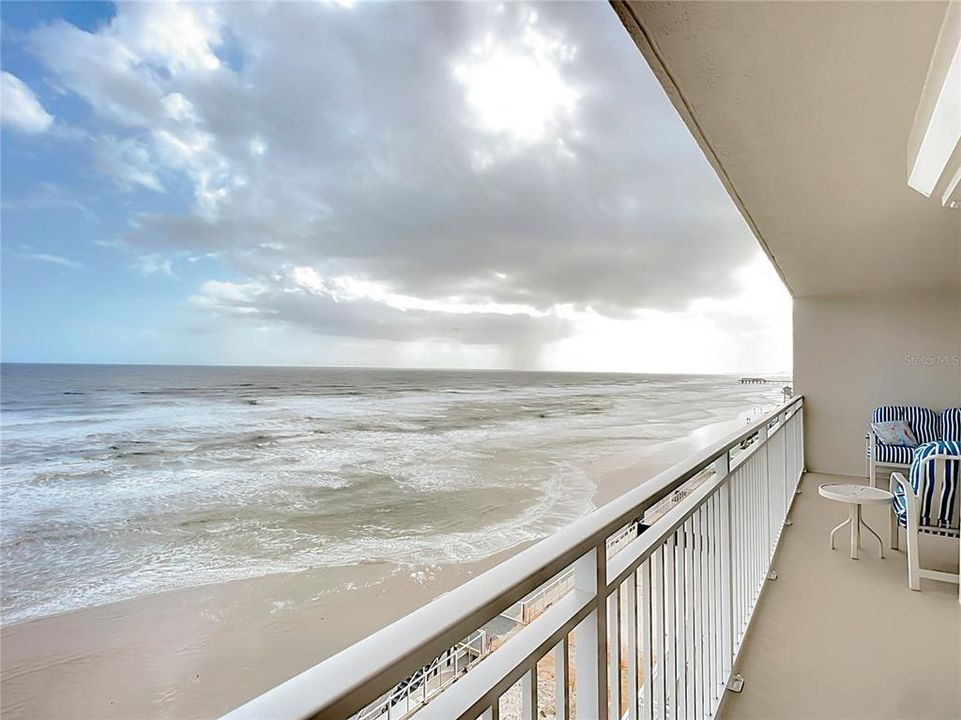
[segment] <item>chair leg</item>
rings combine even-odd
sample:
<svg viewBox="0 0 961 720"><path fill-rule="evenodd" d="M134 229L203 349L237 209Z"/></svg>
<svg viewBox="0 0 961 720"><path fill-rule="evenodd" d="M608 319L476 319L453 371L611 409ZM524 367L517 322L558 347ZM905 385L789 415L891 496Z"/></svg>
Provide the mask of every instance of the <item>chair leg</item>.
<svg viewBox="0 0 961 720"><path fill-rule="evenodd" d="M909 528L906 533L909 586L911 590L920 591L920 571L918 534Z"/></svg>
<svg viewBox="0 0 961 720"><path fill-rule="evenodd" d="M890 513L889 532L889 544L891 549L895 550L899 550L899 534L898 532L899 528L897 516L893 511Z"/></svg>

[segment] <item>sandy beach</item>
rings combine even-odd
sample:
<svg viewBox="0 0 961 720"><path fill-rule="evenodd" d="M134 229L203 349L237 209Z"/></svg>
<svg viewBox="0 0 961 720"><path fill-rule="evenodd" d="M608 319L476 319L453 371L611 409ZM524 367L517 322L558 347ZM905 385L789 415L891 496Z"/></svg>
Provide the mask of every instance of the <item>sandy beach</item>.
<svg viewBox="0 0 961 720"><path fill-rule="evenodd" d="M376 564L283 574L167 592L0 627L2 650L2 713L4 718L200 718L218 716L457 586L526 546L522 544L473 564L415 568ZM683 439L602 458L587 468L597 488L593 501L595 507L604 504L715 439L736 430L745 421L741 418L706 426Z"/></svg>

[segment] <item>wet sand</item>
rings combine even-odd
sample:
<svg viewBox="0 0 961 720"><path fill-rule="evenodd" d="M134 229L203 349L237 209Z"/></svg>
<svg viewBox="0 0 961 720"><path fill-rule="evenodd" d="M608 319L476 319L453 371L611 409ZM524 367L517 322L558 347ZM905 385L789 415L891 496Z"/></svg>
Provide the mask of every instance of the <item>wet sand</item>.
<svg viewBox="0 0 961 720"><path fill-rule="evenodd" d="M412 569L382 564L306 571L174 591L28 621L0 628L0 713L7 720L18 718L214 718L386 625L524 548L522 544L474 564ZM703 427L687 438L596 461L587 470L597 486L593 502L599 507L702 447L744 425L744 418Z"/></svg>

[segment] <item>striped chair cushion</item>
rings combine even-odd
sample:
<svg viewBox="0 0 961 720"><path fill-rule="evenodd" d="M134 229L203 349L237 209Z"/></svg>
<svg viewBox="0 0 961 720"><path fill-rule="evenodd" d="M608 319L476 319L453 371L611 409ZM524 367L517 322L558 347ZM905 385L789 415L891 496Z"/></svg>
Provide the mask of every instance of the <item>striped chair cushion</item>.
<svg viewBox="0 0 961 720"><path fill-rule="evenodd" d="M953 441L936 441L919 446L915 451L909 474L909 482L919 496L920 504L920 525L951 531L958 528L959 521L957 505L957 492L961 460L947 461L944 465L943 477L935 477L936 461L926 459L938 454L956 455L961 459L961 442ZM902 491L895 493L893 504L900 526L907 526L907 505Z"/></svg>
<svg viewBox="0 0 961 720"><path fill-rule="evenodd" d="M941 420L941 439L950 441L961 442L961 407L949 408L942 413Z"/></svg>
<svg viewBox="0 0 961 720"><path fill-rule="evenodd" d="M880 406L872 413L872 422L880 422L901 420L909 423L920 445L940 439L941 422L938 414L926 408L910 406ZM882 442L875 435L877 454L876 462L906 465L911 464L914 448L892 446Z"/></svg>
<svg viewBox="0 0 961 720"><path fill-rule="evenodd" d="M878 440L876 444L877 463L889 463L901 465L910 465L914 454L915 448L896 446L883 443Z"/></svg>

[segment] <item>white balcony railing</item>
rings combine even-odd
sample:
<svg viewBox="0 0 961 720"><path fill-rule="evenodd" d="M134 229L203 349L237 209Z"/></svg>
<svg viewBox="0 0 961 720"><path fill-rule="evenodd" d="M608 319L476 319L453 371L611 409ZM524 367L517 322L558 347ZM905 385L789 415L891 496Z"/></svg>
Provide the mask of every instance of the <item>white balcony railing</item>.
<svg viewBox="0 0 961 720"><path fill-rule="evenodd" d="M420 699L406 706L414 712L391 712L389 718L497 720L504 714L534 720L540 712L558 718L713 718L725 689L771 562L803 469L803 398L795 398L745 428L744 430L673 467L534 546L228 714L230 720L336 718L340 720L398 697L398 688L419 687ZM557 577L573 572L573 580L481 659L429 691L427 682L411 683L509 608L546 586L558 587ZM521 699L516 708L501 710L508 697ZM623 541L626 528L635 528L633 538ZM644 513L656 507L660 516L654 519ZM400 708L394 699L382 706Z"/></svg>

